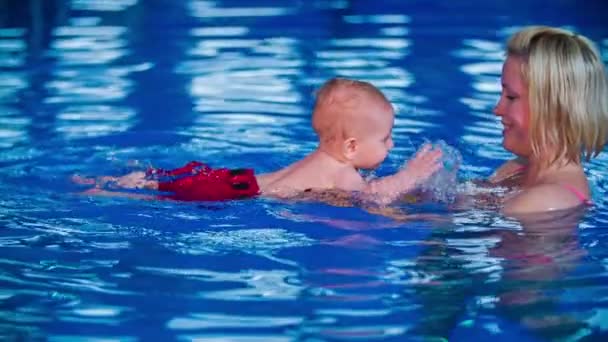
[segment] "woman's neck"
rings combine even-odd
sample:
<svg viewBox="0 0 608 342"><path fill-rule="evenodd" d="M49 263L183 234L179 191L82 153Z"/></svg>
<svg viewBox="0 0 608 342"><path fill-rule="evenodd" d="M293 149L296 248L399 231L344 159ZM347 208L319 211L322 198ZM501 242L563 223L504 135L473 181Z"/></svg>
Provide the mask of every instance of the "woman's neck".
<svg viewBox="0 0 608 342"><path fill-rule="evenodd" d="M565 159L560 159L550 164L548 164L543 160L532 158L528 158L521 185L525 187L538 184L555 174L570 169L580 168L580 163L571 162Z"/></svg>

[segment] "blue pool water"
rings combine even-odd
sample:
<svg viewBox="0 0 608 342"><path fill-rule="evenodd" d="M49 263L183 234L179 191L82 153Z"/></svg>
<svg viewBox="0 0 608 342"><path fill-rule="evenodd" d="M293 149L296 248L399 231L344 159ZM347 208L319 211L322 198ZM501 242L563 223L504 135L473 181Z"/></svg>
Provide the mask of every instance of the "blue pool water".
<svg viewBox="0 0 608 342"><path fill-rule="evenodd" d="M606 6L600 1L387 1L90 0L0 0L0 193L0 339L11 341L188 341L485 341L606 340L608 332L608 191L607 152L585 166L593 186L595 207L530 226L502 217L495 210L477 209L453 212L440 202L428 206L404 205L402 209L437 214L442 220L418 219L400 222L353 207L260 199L222 203L183 203L86 196L69 178L73 175L116 175L153 166L172 167L194 159L225 167L254 167L262 173L299 159L316 146L308 120L314 92L325 79L338 75L370 81L382 89L398 109L394 137L396 148L377 174L392 172L425 140L444 140L463 154L459 179L483 178L510 156L501 147L501 126L490 111L497 100L504 41L516 28L530 24L550 24L575 29L595 41L608 61L608 29L605 24Z"/></svg>

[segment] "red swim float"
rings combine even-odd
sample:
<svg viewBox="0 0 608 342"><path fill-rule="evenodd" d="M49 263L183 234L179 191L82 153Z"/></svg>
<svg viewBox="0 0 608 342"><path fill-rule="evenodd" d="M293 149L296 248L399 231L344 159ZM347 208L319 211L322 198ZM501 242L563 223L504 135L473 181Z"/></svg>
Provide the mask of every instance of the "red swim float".
<svg viewBox="0 0 608 342"><path fill-rule="evenodd" d="M255 196L259 194L259 187L256 180L253 169L231 169L225 168L213 169L204 163L193 161L179 168L171 170L158 169L154 168L147 171L148 176L159 181L158 186L158 190L171 193L168 198L185 201L218 201L248 198ZM169 178L166 182L164 178Z"/></svg>

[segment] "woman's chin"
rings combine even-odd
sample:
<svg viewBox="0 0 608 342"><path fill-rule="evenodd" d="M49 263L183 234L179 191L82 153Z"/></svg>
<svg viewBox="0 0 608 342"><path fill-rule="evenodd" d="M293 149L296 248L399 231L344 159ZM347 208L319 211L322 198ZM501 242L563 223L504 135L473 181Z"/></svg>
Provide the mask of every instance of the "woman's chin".
<svg viewBox="0 0 608 342"><path fill-rule="evenodd" d="M516 153L517 149L517 144L513 143L514 142L510 139L503 137L502 145L504 148L506 150L513 153Z"/></svg>
<svg viewBox="0 0 608 342"><path fill-rule="evenodd" d="M522 157L526 157L529 153L529 149L524 146L519 142L513 142L512 140L503 138L502 145L504 149L518 156Z"/></svg>

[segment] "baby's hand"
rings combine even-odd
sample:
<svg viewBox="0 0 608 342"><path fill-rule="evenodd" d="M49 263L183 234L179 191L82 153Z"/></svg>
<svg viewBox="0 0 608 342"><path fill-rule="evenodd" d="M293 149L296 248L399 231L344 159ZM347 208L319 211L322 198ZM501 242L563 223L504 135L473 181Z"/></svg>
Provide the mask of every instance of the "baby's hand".
<svg viewBox="0 0 608 342"><path fill-rule="evenodd" d="M432 149L431 144L425 144L416 154L413 158L408 161L402 171L406 173L408 177L417 184L423 182L429 178L442 167L442 150L438 148Z"/></svg>

